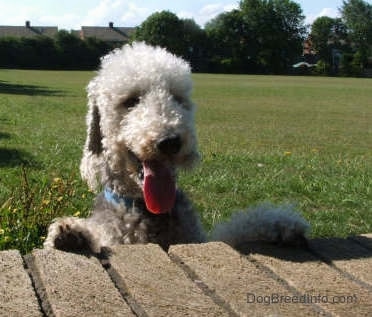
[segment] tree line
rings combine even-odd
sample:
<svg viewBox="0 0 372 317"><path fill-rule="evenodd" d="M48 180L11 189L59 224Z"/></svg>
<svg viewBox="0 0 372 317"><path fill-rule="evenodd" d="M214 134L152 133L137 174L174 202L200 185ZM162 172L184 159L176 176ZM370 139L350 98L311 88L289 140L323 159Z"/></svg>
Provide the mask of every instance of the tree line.
<svg viewBox="0 0 372 317"><path fill-rule="evenodd" d="M363 0L345 0L340 10L340 18L321 17L315 20L311 26L305 25L305 17L299 4L290 0L241 0L237 9L219 15L210 21L202 28L191 19L180 19L174 13L167 11L157 12L148 17L135 31L132 36L131 41L145 41L150 44L159 45L184 58L190 62L194 71L205 72L280 74L285 74L293 71L292 65L302 59L303 45L306 38L312 46L312 53L317 65L312 72L331 74L359 75L368 64L372 45L372 6ZM54 39L45 37L29 38L0 38L0 67L71 69L90 69L98 67L100 57L115 47L115 44L110 44L94 38L82 40L66 31L61 30Z"/></svg>
<svg viewBox="0 0 372 317"><path fill-rule="evenodd" d="M357 76L361 75L367 67L372 68L372 6L366 2L361 0L351 0L345 1L340 9L341 18L320 17L313 22L310 35L318 58L318 70L328 74L337 74Z"/></svg>
<svg viewBox="0 0 372 317"><path fill-rule="evenodd" d="M99 62L101 56L114 47L105 42L95 38L90 38L83 40L76 36L64 30L60 30L54 38L43 36L39 36L32 38L22 38L8 37L0 38L0 67L7 68L54 69L89 69L96 68Z"/></svg>

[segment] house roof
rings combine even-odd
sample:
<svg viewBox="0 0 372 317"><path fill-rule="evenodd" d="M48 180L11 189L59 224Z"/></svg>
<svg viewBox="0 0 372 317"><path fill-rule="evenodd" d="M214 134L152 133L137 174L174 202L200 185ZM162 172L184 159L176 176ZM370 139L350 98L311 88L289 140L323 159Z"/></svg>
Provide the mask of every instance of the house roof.
<svg viewBox="0 0 372 317"><path fill-rule="evenodd" d="M75 35L79 37L83 40L87 38L96 38L106 42L118 42L120 43L129 41L131 34L135 31L135 27L115 27L111 21L107 27L87 26L82 26L80 30L71 30L71 34ZM54 37L58 32L58 26L34 26L28 21L26 21L24 26L0 26L0 37L23 37L30 38L38 36L43 36Z"/></svg>
<svg viewBox="0 0 372 317"><path fill-rule="evenodd" d="M84 39L90 37L94 37L101 40L108 42L126 42L130 40L130 35L134 32L135 28L131 27L115 27L113 25L106 27L99 27L81 26L81 38Z"/></svg>
<svg viewBox="0 0 372 317"><path fill-rule="evenodd" d="M54 37L58 32L58 27L54 26L50 27L40 26L32 26L28 23L27 25L27 22L25 26L0 26L0 37L24 37L29 38L33 37L40 36Z"/></svg>

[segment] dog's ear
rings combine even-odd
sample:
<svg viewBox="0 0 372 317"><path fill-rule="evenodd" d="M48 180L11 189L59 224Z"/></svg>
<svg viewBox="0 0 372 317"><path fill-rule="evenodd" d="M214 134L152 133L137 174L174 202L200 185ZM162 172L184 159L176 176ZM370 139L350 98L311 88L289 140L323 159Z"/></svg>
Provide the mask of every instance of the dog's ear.
<svg viewBox="0 0 372 317"><path fill-rule="evenodd" d="M100 126L100 114L94 98L91 96L88 98L90 99L88 103L89 109L87 116L87 137L83 151L83 155L80 166L80 170L82 178L86 181L91 190L97 190L101 182L101 172L103 168L103 157L102 134Z"/></svg>
<svg viewBox="0 0 372 317"><path fill-rule="evenodd" d="M92 152L94 154L99 155L103 152L102 145L102 135L100 127L100 115L98 107L95 104L92 108L91 113L88 114L88 128L87 143L86 145L88 149L88 151Z"/></svg>

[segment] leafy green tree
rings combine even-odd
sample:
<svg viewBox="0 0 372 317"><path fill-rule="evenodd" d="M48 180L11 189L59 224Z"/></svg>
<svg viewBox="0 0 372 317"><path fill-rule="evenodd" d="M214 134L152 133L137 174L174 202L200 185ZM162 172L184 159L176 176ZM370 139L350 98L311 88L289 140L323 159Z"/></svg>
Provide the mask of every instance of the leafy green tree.
<svg viewBox="0 0 372 317"><path fill-rule="evenodd" d="M53 39L45 36L41 36L37 38L37 39L34 43L34 52L37 57L36 60L37 60L34 65L35 66L39 68L54 68L56 64L56 50L55 43Z"/></svg>
<svg viewBox="0 0 372 317"><path fill-rule="evenodd" d="M66 31L59 31L55 39L44 36L38 36L30 38L22 38L8 37L0 38L0 67L19 68L52 69L91 69L97 67L101 56L108 52L113 47L103 41L93 38L82 40Z"/></svg>
<svg viewBox="0 0 372 317"><path fill-rule="evenodd" d="M50 68L54 66L56 53L55 47L53 39L43 36L39 36L34 38L22 38L6 37L0 39L0 67L21 68Z"/></svg>
<svg viewBox="0 0 372 317"><path fill-rule="evenodd" d="M300 55L302 42L306 31L304 23L305 18L302 12L300 5L295 2L288 0L244 0L240 2L240 8L242 12L246 31L253 35L254 41L251 45L258 48L256 57L254 56L256 63L265 68L267 72L276 73L281 73L286 71L291 63L295 60L296 56Z"/></svg>
<svg viewBox="0 0 372 317"><path fill-rule="evenodd" d="M351 48L347 38L347 29L345 25L340 18L333 18L324 16L316 19L313 23L311 27L311 38L318 57L323 63L324 67L330 71L335 71L335 67L337 68L335 64L335 57L338 52L342 52L342 54L348 54Z"/></svg>
<svg viewBox="0 0 372 317"><path fill-rule="evenodd" d="M8 67L10 68L17 67L18 61L19 52L20 44L20 39L11 37L3 37L5 38L0 38L0 66L3 67Z"/></svg>
<svg viewBox="0 0 372 317"><path fill-rule="evenodd" d="M207 60L206 62L208 46L206 34L204 30L192 19L182 19L181 21L183 25L183 31L182 35L183 49L182 57L189 61L192 65L193 71L203 71L207 70Z"/></svg>
<svg viewBox="0 0 372 317"><path fill-rule="evenodd" d="M157 45L166 48L173 53L180 56L184 53L184 44L182 40L183 39L184 29L183 23L175 14L168 11L164 11L160 12L157 12L151 15L137 28L134 36L136 40L140 40L152 45Z"/></svg>
<svg viewBox="0 0 372 317"><path fill-rule="evenodd" d="M362 0L349 0L347 1L343 1L343 5L341 9L342 18L344 22L347 27L351 41L356 45L355 60L354 62L359 61L361 70L367 63L367 60L371 53L372 39L372 5Z"/></svg>
<svg viewBox="0 0 372 317"><path fill-rule="evenodd" d="M208 23L205 29L214 49L213 60L215 65L219 63L222 70L226 70L234 72L256 72L285 73L293 62L301 53L301 47L306 29L304 25L304 18L301 7L295 2L288 0L242 0L239 9L227 13L223 13Z"/></svg>
<svg viewBox="0 0 372 317"><path fill-rule="evenodd" d="M108 43L102 40L92 37L90 37L84 40L84 48L86 52L85 55L83 67L84 68L90 69L91 68L95 68L99 65L100 59L103 56L107 53L114 48L114 45Z"/></svg>
<svg viewBox="0 0 372 317"><path fill-rule="evenodd" d="M56 34L55 42L57 53L58 66L64 68L77 68L77 65L81 65L84 64L84 44L81 39L65 30L61 30Z"/></svg>
<svg viewBox="0 0 372 317"><path fill-rule="evenodd" d="M205 68L206 61L205 60L207 47L205 32L192 19L179 19L175 14L168 11L164 11L160 12L157 12L148 17L136 30L134 36L134 40L140 41L144 41L149 44L156 45L166 48L171 52L179 56L181 56L190 62L194 71L197 71Z"/></svg>
<svg viewBox="0 0 372 317"><path fill-rule="evenodd" d="M254 72L256 67L251 62L251 56L255 56L258 48L253 46L254 42L250 32L245 31L245 25L241 10L233 10L233 11L222 13L206 24L205 29L209 41L210 49L211 66L213 71L222 72L233 72L235 73Z"/></svg>

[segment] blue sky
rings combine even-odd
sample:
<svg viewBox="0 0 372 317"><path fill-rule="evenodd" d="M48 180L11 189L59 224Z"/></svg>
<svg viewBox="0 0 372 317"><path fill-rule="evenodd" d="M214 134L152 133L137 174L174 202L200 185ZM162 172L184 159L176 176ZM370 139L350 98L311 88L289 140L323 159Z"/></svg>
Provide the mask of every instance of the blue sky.
<svg viewBox="0 0 372 317"><path fill-rule="evenodd" d="M56 0L0 0L0 25L24 25L25 21L30 20L32 25L57 26L61 29L80 29L81 25L90 26L96 25L105 26L111 21L118 26L136 26L145 20L148 16L154 12L164 10L168 10L176 14L181 18L193 18L198 24L202 26L208 21L223 11L228 11L238 6L239 0L184 0L180 1L172 0L158 0L154 1L148 0ZM342 4L343 0L297 0L296 2L300 4L306 17L306 22L311 23L316 17L324 15L334 17L338 15L338 10Z"/></svg>

